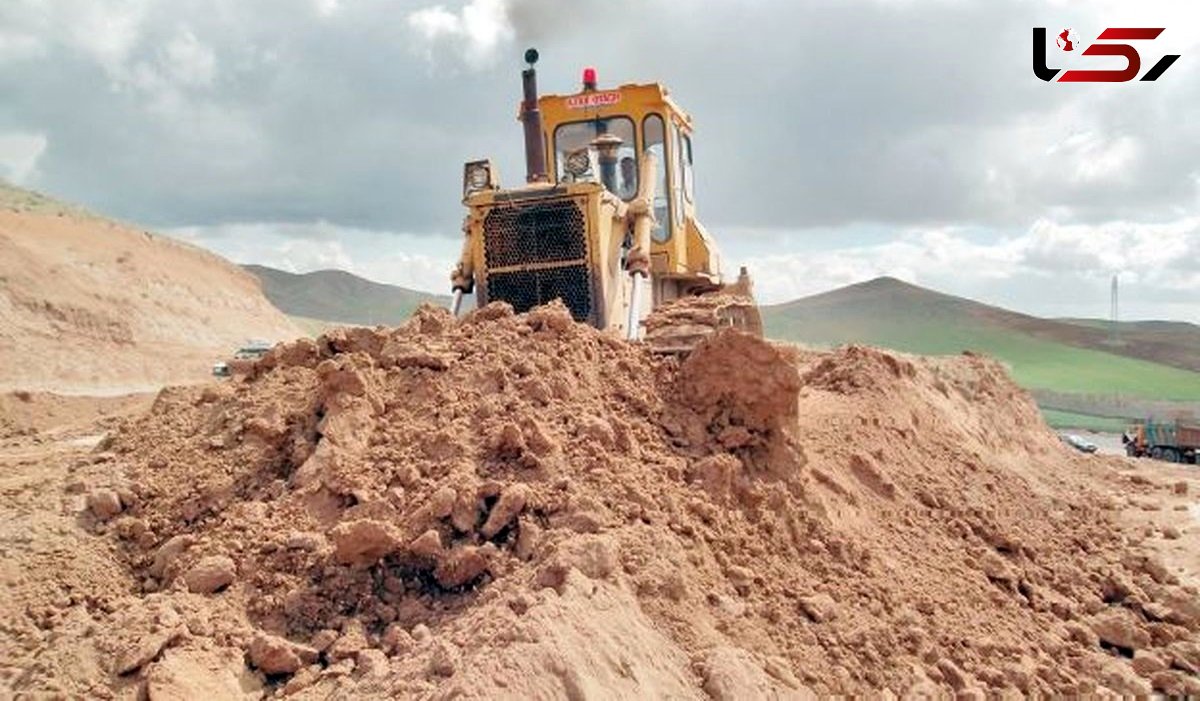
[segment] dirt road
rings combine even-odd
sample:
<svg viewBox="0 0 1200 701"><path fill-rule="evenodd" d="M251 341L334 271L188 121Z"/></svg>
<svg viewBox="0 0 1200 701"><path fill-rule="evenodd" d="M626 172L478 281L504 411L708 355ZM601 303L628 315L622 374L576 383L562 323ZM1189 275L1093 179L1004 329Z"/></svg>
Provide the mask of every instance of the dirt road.
<svg viewBox="0 0 1200 701"><path fill-rule="evenodd" d="M58 693L103 698L113 693L106 662L91 642L117 609L122 597L138 590L137 583L124 566L111 541L89 531L79 522L90 486L111 480L112 456L94 449L116 419L146 410L153 398L144 394L102 398L82 397L67 398L42 394L23 399L8 395L0 403L6 427L0 434L0 583L6 594L0 617L0 687L16 692Z"/></svg>

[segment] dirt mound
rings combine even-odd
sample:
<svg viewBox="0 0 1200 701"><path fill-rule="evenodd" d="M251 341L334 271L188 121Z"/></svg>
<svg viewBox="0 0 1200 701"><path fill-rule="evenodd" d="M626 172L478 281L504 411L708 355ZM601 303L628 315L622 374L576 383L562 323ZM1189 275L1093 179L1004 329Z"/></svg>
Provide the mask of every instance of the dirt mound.
<svg viewBox="0 0 1200 701"><path fill-rule="evenodd" d="M803 353L726 330L680 363L572 322L568 310L557 304L515 316L506 305L489 305L458 322L430 307L396 330L347 329L277 347L243 381L162 391L151 412L104 442L101 454L122 468L90 494L82 522L118 547L136 592L114 591L93 606L116 611L88 644L110 677L70 680L66 692L172 693L370 697L661 697L733 699L840 693L1132 693L1200 691L1197 596L1151 555L1125 540L1102 499L1088 487L1095 461L1070 455L1044 427L1031 401L991 361L976 357L918 359L853 346L830 353ZM22 680L27 688L73 677L66 667L49 664Z"/></svg>
<svg viewBox="0 0 1200 701"><path fill-rule="evenodd" d="M183 243L70 210L52 212L16 207L0 213L0 389L44 390L71 393L114 394L157 389L167 383L204 381L213 362L225 358L249 339L273 341L295 338L301 333L267 301L252 275L219 257Z"/></svg>

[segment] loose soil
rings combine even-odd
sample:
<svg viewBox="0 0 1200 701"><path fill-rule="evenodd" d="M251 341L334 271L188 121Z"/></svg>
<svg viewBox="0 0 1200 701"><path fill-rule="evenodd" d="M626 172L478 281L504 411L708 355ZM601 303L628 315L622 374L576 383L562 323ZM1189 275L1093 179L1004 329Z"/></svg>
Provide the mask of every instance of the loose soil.
<svg viewBox="0 0 1200 701"><path fill-rule="evenodd" d="M777 698L835 694L1198 694L1200 663L1195 472L1165 470L1153 462L1074 454L1045 427L1031 399L986 357L919 358L853 346L829 352L804 352L725 330L680 361L580 326L557 304L515 316L506 305L489 305L460 320L428 307L397 329L344 329L278 346L246 375L229 382L162 390L149 408L66 430L9 430L0 457L2 584L7 594L0 629L0 685L21 697L49 692L98 698L414 697L419 698Z"/></svg>

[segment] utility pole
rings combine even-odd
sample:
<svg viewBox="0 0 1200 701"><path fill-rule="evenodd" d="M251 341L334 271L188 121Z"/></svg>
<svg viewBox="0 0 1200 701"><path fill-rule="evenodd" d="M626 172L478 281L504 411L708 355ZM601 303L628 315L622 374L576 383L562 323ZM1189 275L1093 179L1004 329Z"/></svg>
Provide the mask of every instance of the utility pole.
<svg viewBox="0 0 1200 701"><path fill-rule="evenodd" d="M1110 333L1109 344L1114 346L1119 345L1119 293L1118 274L1113 274L1111 282L1110 321Z"/></svg>

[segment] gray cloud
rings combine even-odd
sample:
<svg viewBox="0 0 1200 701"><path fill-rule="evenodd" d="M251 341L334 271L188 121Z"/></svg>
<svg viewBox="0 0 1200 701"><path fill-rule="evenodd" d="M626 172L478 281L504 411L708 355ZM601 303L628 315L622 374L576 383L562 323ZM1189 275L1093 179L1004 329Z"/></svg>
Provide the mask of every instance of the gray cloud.
<svg viewBox="0 0 1200 701"><path fill-rule="evenodd" d="M733 260L763 267L760 288L773 301L884 272L1038 306L1064 273L1076 282L1062 304L1090 304L1122 262L1149 302L1196 291L1195 259L1200 253L1200 27L1184 3L1106 0L1069 4L1022 0L832 0L707 3L660 0L261 0L257 2L117 0L13 1L0 8L0 174L114 215L174 231L242 260L294 266L341 265L376 278L437 289L457 246L461 162L490 155L508 184L520 181L520 129L515 120L522 48L539 46L541 86L547 92L575 91L581 66L596 65L603 85L661 80L694 116L701 214ZM1068 85L1042 83L1029 70L1031 27L1071 24L1085 41L1105 26L1164 24L1169 30L1143 53L1185 55L1158 83ZM1167 239L1179 254L1155 257ZM1185 303L1180 314L1196 319L1200 308ZM1080 60L1051 51L1057 66Z"/></svg>
<svg viewBox="0 0 1200 701"><path fill-rule="evenodd" d="M460 3L437 10L463 26L427 40L408 19L426 3L381 1L218 3L193 2L13 4L0 11L0 23L10 28L0 44L0 131L45 134L36 185L124 216L164 226L249 221L312 221L423 232L454 232L459 215L456 193L461 161L491 153L512 180L519 176L519 131L514 121L520 47L536 42L544 53L542 83L546 90L573 91L580 65L595 64L608 82L662 79L695 115L703 213L717 224L793 228L854 222L1020 224L1055 211L1080 220L1161 216L1165 209L1194 209L1200 146L1196 64L1182 61L1156 85L1053 86L1034 79L1028 65L1030 27L1048 12L1032 2L813 2L805 3L553 2L549 0L476 0L471 4L508 20L483 46ZM1076 170L1104 156L1113 143L1122 173ZM1046 152L1081 129L1094 132L1091 145ZM61 33L80 14L93 25Z"/></svg>
<svg viewBox="0 0 1200 701"><path fill-rule="evenodd" d="M415 5L352 3L329 16L300 12L296 2L225 3L215 12L209 3L173 3L141 16L128 32L128 49L101 62L89 49L44 31L41 54L0 64L0 88L9 98L0 110L0 132L35 127L47 135L48 145L38 165L42 187L119 215L161 226L246 221L303 221L317 218L363 226L402 225L413 230L439 230L458 218L456 190L462 161L514 134L511 91L498 91L494 76L466 70L447 75L416 52L404 17ZM212 56L211 79L195 80L197 68L187 62L198 54ZM200 50L177 57L169 48L183 37L193 37Z"/></svg>

